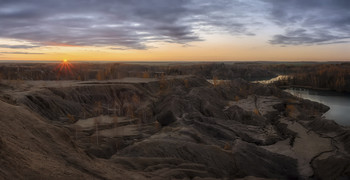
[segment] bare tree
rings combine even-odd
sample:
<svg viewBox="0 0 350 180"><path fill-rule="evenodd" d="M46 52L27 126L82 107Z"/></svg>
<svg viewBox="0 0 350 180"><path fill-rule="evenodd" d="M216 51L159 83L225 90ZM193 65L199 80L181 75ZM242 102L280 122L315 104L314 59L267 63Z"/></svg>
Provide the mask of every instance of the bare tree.
<svg viewBox="0 0 350 180"><path fill-rule="evenodd" d="M99 128L98 130L100 122L100 121L101 120L96 117L94 120L95 128L96 140L96 144L99 145Z"/></svg>
<svg viewBox="0 0 350 180"><path fill-rule="evenodd" d="M218 77L216 76L214 76L213 79L213 84L215 88L219 83Z"/></svg>
<svg viewBox="0 0 350 180"><path fill-rule="evenodd" d="M67 116L71 123L75 123L76 121L74 116L70 114L67 114ZM78 132L78 125L74 125L75 133L75 140L79 139L77 138L78 134L77 136Z"/></svg>
<svg viewBox="0 0 350 180"><path fill-rule="evenodd" d="M189 84L188 79L184 79L184 84L185 88L189 88Z"/></svg>
<svg viewBox="0 0 350 180"><path fill-rule="evenodd" d="M115 115L113 118L114 129L115 131L115 137L117 134L118 120L118 116Z"/></svg>
<svg viewBox="0 0 350 180"><path fill-rule="evenodd" d="M145 71L144 73L143 71L142 77L145 78L150 78L149 72Z"/></svg>
<svg viewBox="0 0 350 180"><path fill-rule="evenodd" d="M140 103L140 97L136 94L135 93L132 97L132 101L135 106L138 106Z"/></svg>
<svg viewBox="0 0 350 180"><path fill-rule="evenodd" d="M95 103L95 107L94 108L95 114L96 116L101 115L102 109L102 105L100 101L99 101Z"/></svg>

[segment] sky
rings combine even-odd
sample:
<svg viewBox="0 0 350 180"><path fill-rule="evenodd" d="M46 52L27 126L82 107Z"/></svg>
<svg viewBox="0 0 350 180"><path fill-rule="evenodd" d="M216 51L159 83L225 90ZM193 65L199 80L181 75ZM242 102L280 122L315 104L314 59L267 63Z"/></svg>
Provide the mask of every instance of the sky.
<svg viewBox="0 0 350 180"><path fill-rule="evenodd" d="M345 61L350 60L350 0L345 0L0 0L0 60L60 60L129 61L284 61Z"/></svg>

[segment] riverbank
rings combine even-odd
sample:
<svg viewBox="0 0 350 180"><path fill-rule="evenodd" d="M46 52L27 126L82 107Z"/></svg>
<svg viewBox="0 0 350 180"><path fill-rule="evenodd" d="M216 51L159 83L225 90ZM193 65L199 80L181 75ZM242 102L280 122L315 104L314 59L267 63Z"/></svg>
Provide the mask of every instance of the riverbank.
<svg viewBox="0 0 350 180"><path fill-rule="evenodd" d="M326 91L330 91L337 92L339 91L335 91L328 88L319 88L310 86L294 85L290 85L286 86L278 86L279 88L284 89L296 88L300 88L313 90Z"/></svg>
<svg viewBox="0 0 350 180"><path fill-rule="evenodd" d="M333 91L315 90L308 89L302 88L291 88L283 90L289 93L300 98L306 99L324 104L331 108L330 109L330 110L326 112L323 116L328 119L334 120L337 123L344 126L350 126L350 119L348 115L348 112L350 112L350 94L346 93L342 93Z"/></svg>

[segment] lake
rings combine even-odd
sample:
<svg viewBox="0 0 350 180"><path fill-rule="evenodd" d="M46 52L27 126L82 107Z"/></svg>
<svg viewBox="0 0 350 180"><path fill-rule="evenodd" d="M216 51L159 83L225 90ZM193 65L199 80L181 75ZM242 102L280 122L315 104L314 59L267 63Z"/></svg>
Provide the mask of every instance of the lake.
<svg viewBox="0 0 350 180"><path fill-rule="evenodd" d="M346 93L342 93L329 91L320 91L307 89L297 88L286 89L285 91L302 98L307 99L321 103L326 105L330 107L330 110L323 115L328 119L334 120L335 121L339 124L345 126L350 126L350 94Z"/></svg>

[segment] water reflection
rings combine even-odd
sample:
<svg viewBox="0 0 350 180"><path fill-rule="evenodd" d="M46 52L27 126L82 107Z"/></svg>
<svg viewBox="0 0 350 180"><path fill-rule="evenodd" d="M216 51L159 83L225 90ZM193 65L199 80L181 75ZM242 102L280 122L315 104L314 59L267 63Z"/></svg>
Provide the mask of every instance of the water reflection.
<svg viewBox="0 0 350 180"><path fill-rule="evenodd" d="M279 75L276 77L271 79L265 80L252 81L252 83L255 83L268 84L278 81L287 79L289 76L287 75Z"/></svg>
<svg viewBox="0 0 350 180"><path fill-rule="evenodd" d="M350 94L326 91L322 91L312 90L297 88L292 88L290 89L284 90L296 96L314 101L319 102L326 105L330 107L330 110L326 113L324 115L327 119L331 119L335 121L339 124L341 125L350 126Z"/></svg>

